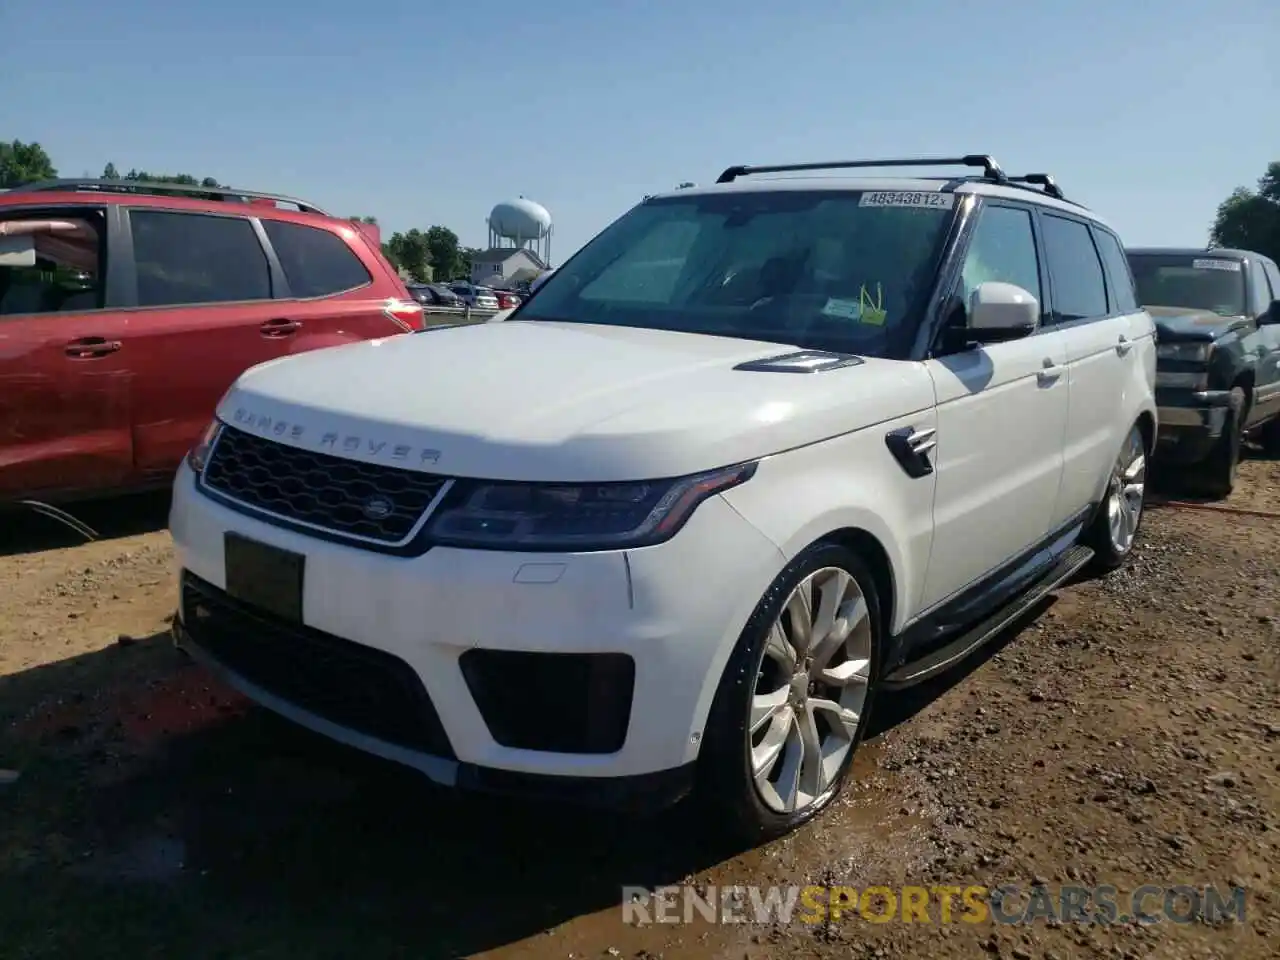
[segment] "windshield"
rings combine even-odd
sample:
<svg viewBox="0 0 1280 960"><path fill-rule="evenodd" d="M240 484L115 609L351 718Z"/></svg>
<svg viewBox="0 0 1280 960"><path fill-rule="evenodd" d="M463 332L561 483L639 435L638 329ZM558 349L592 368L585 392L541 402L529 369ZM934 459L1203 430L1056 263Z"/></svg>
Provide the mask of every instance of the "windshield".
<svg viewBox="0 0 1280 960"><path fill-rule="evenodd" d="M644 202L619 219L551 275L519 312L518 319L568 321L693 332L798 345L803 348L885 357L903 354L915 333L917 315L929 290L952 216L953 194L814 190L776 190L677 196Z"/></svg>
<svg viewBox="0 0 1280 960"><path fill-rule="evenodd" d="M1168 254L1131 254L1129 258L1134 275L1139 301L1145 307L1175 307L1212 311L1224 316L1238 316L1246 314L1244 275L1240 261L1232 259Z"/></svg>

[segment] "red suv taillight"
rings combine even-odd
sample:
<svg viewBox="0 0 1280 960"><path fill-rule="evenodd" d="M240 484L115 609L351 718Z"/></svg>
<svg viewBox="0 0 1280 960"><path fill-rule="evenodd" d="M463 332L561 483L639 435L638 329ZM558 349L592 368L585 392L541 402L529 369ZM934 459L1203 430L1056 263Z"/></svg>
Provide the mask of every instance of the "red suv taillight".
<svg viewBox="0 0 1280 960"><path fill-rule="evenodd" d="M422 305L412 300L398 299L387 300L383 313L391 320L410 332L425 328L425 317Z"/></svg>

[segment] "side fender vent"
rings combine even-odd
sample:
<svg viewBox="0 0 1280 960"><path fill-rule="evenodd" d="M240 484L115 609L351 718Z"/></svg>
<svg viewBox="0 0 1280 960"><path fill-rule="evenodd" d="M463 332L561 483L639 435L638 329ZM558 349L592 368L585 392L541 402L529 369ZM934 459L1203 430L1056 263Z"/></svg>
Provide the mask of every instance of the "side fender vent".
<svg viewBox="0 0 1280 960"><path fill-rule="evenodd" d="M822 351L808 350L779 355L775 357L741 363L732 369L742 371L811 374L864 364L864 360L859 356Z"/></svg>

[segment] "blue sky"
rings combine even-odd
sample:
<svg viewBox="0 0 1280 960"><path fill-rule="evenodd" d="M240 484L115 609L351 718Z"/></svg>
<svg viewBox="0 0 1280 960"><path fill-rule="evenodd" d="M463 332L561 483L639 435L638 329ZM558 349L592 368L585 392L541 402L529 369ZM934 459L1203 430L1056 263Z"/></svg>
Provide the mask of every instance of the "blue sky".
<svg viewBox="0 0 1280 960"><path fill-rule="evenodd" d="M873 5L831 0L532 0L335 2L331 0L228 0L202 7L147 0L6 4L0 11L0 138L41 141L64 175L98 174L104 163L213 177L236 186L297 194L341 214L376 214L386 231L440 223L452 227L466 244L483 245L491 205L520 194L544 203L556 219L552 256L557 263L643 196L688 180L705 184L729 164L990 151L1011 172L1050 171L1072 196L1104 214L1130 244L1203 243L1216 206L1236 185L1253 185L1269 160L1280 159L1280 2L1273 0L1126 2L1024 0L974 5L913 0Z"/></svg>

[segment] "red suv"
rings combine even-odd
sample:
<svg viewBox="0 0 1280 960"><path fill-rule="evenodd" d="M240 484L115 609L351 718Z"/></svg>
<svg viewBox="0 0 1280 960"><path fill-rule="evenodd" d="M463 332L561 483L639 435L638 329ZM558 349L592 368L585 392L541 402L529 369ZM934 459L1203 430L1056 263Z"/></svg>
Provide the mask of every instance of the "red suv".
<svg viewBox="0 0 1280 960"><path fill-rule="evenodd" d="M61 500L168 484L181 459L209 421L219 397L247 367L296 352L421 329L424 315L380 250L377 227L331 216L303 201L275 195L122 181L64 180L28 185L0 193L0 502L22 498Z"/></svg>

